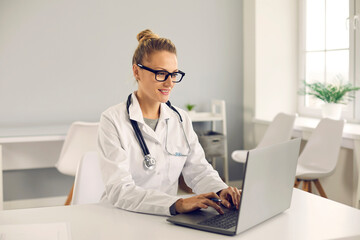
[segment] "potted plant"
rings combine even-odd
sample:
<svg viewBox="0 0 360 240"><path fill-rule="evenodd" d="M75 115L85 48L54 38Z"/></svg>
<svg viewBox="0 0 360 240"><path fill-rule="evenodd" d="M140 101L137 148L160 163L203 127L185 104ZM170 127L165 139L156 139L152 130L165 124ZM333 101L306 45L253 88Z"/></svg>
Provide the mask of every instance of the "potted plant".
<svg viewBox="0 0 360 240"><path fill-rule="evenodd" d="M342 105L352 100L354 97L353 93L358 90L360 90L360 87L353 87L350 83L342 84L342 81L338 84L316 82L312 83L308 83L304 80L304 88L299 92L300 94L313 96L319 99L324 102L322 109L322 116L327 118L340 119L342 107ZM339 75L337 78L341 80Z"/></svg>
<svg viewBox="0 0 360 240"><path fill-rule="evenodd" d="M186 104L186 109L187 109L189 114L191 114L195 113L195 110L194 109L196 105L194 104Z"/></svg>

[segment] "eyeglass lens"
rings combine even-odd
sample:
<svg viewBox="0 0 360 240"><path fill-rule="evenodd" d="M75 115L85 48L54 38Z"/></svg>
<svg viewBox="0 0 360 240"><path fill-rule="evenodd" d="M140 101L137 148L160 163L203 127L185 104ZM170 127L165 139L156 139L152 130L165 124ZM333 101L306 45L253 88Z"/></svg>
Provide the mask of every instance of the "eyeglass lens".
<svg viewBox="0 0 360 240"><path fill-rule="evenodd" d="M178 73L170 73L163 71L159 71L161 72L157 72L155 76L156 78L156 80L160 81L164 81L169 77L171 77L171 80L175 82L177 82L181 80L182 78L182 74Z"/></svg>

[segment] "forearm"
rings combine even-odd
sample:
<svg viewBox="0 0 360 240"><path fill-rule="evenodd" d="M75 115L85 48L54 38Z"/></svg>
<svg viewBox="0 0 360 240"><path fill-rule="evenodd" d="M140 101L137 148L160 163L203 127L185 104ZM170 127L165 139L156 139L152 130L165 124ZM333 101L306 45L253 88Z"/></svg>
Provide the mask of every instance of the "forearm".
<svg viewBox="0 0 360 240"><path fill-rule="evenodd" d="M184 168L183 172L184 180L195 193L199 194L211 192L217 192L228 187L228 185L223 182L219 175L217 171L213 169L211 165L207 163L195 165L189 165Z"/></svg>
<svg viewBox="0 0 360 240"><path fill-rule="evenodd" d="M109 201L116 207L130 211L152 214L163 215L170 216L170 206L180 198L178 197L169 195L159 191L155 190L148 190L134 185L130 185L119 185L115 186L107 185L106 188L106 196Z"/></svg>

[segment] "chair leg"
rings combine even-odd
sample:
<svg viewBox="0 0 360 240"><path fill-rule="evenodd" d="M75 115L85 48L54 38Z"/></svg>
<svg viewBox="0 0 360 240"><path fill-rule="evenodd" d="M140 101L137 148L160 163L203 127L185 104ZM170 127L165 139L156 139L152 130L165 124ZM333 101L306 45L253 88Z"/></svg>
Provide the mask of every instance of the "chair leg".
<svg viewBox="0 0 360 240"><path fill-rule="evenodd" d="M308 192L311 193L312 193L311 182L313 181L308 181Z"/></svg>
<svg viewBox="0 0 360 240"><path fill-rule="evenodd" d="M296 178L295 180L294 187L294 188L298 188L298 187L301 182L302 181Z"/></svg>
<svg viewBox="0 0 360 240"><path fill-rule="evenodd" d="M64 205L70 205L72 200L74 185L74 183L69 193L66 201Z"/></svg>
<svg viewBox="0 0 360 240"><path fill-rule="evenodd" d="M316 180L313 180L316 187L319 193L322 197L327 198L327 194L326 196L325 192L322 187L318 179L314 179Z"/></svg>
<svg viewBox="0 0 360 240"><path fill-rule="evenodd" d="M308 192L308 181L304 180L303 183L303 185L302 190Z"/></svg>

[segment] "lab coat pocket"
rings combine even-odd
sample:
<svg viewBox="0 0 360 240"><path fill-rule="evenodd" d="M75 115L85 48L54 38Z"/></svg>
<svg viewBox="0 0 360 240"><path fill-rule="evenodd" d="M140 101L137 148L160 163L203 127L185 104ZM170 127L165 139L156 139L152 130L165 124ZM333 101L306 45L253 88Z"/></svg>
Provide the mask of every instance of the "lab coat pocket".
<svg viewBox="0 0 360 240"><path fill-rule="evenodd" d="M184 166L186 159L186 157L184 156L172 156L170 157L169 158L169 165L168 177L171 183L172 183L179 180L178 179Z"/></svg>

